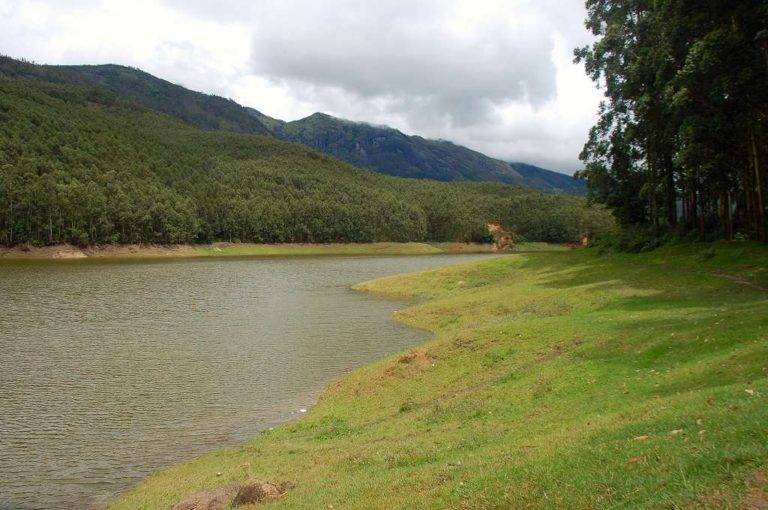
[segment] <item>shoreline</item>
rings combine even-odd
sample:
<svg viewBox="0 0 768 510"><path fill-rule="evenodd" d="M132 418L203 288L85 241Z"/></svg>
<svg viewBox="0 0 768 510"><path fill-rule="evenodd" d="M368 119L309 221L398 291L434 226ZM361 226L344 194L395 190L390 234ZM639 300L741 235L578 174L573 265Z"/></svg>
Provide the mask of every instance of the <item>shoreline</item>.
<svg viewBox="0 0 768 510"><path fill-rule="evenodd" d="M667 247L641 255L600 255L587 251L508 257L361 282L353 289L412 302L393 316L399 323L432 332L432 338L408 350L354 370L328 386L305 416L259 435L239 448L220 451L157 471L109 503L109 508L127 509L170 506L190 495L205 495L228 483L236 484L255 479L290 484L287 495L271 502L274 506L327 508L363 500L378 508L464 507L471 501L515 507L546 507L547 495L559 494L556 507L598 507L606 465L641 490L616 491L616 503L653 507L664 501L697 506L715 494L722 506L737 505L762 490L763 444L756 433L764 424L766 379L758 376L763 352L754 338L760 330L762 294L748 285L717 277L711 270L725 267L748 280L764 278L765 248L719 245ZM719 369L735 348L741 361L755 359L729 379L702 387L690 370ZM681 462L699 462L702 440L712 449L705 469L685 472L697 483L695 492L677 484L656 484L679 475ZM730 312L751 310L737 334L719 327L725 294ZM733 433L739 436L745 462L724 479L719 468L728 464ZM669 335L649 341L661 304ZM579 483L566 493L555 491L576 472ZM635 467L655 455L653 477ZM691 298L701 311L695 326L688 318ZM702 326L709 338L691 344ZM656 355L658 343L663 341L665 357ZM659 306L639 308L652 297ZM702 262L708 246L718 251ZM724 341L732 347L725 352L715 348ZM654 368L639 372L637 365Z"/></svg>
<svg viewBox="0 0 768 510"><path fill-rule="evenodd" d="M216 242L211 244L149 245L98 245L87 247L79 247L65 244L39 247L26 246L0 247L0 261L57 261L129 259L161 259L239 257L317 256L365 256L500 253L492 244L442 242L438 243L416 242L338 243L297 243L269 244ZM565 249L558 245L549 245L545 243L523 243L516 251L540 251Z"/></svg>

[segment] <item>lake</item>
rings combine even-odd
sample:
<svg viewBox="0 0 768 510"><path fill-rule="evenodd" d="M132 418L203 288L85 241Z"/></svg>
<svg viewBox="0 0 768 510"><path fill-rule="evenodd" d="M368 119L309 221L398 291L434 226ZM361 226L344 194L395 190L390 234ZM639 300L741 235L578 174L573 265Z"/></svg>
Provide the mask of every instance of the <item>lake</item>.
<svg viewBox="0 0 768 510"><path fill-rule="evenodd" d="M0 509L83 508L100 506L154 470L226 446L239 444L266 428L302 415L326 384L351 369L422 342L427 335L390 320L399 303L352 291L351 284L377 277L479 259L488 255L434 255L430 256L284 258L239 260L225 259L197 259L145 262L118 262L0 263Z"/></svg>

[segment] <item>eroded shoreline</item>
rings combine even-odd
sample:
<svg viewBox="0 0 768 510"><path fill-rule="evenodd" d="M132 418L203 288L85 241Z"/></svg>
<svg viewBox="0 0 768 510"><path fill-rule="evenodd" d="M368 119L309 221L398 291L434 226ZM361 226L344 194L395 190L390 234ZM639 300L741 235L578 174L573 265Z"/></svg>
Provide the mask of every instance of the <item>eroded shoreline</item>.
<svg viewBox="0 0 768 510"><path fill-rule="evenodd" d="M448 253L493 253L493 245L476 243L423 243L417 242L399 243L391 242L369 243L339 243L325 244L303 243L283 244L221 243L198 245L183 244L179 245L102 245L86 247L79 247L71 245L56 245L40 247L28 246L0 247L0 260L69 260L92 259L150 259L173 258L238 257L302 256L343 255L422 255Z"/></svg>

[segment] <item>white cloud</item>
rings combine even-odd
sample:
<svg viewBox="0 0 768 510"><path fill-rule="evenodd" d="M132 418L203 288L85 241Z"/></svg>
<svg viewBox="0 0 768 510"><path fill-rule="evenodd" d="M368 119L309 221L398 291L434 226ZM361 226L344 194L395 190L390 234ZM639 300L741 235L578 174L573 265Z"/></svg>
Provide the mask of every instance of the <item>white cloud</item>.
<svg viewBox="0 0 768 510"><path fill-rule="evenodd" d="M577 157L597 108L599 95L579 67L571 63L571 49L590 40L582 25L583 0L442 0L361 2L350 0L223 0L215 3L199 0L68 0L0 0L0 52L45 63L116 63L138 67L156 75L191 88L230 97L270 115L290 120L320 111L355 120L391 125L409 133L447 139L504 159L525 161L564 170L578 169Z"/></svg>

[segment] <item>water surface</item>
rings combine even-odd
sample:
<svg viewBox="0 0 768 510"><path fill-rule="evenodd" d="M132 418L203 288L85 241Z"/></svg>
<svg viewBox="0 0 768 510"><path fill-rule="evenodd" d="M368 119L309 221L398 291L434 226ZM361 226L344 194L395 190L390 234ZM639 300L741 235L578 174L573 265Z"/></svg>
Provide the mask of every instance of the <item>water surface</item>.
<svg viewBox="0 0 768 510"><path fill-rule="evenodd" d="M265 428L301 414L328 381L353 368L423 341L426 335L393 322L389 315L402 304L349 290L351 284L381 276L477 259L478 255L437 255L412 257L344 257L133 262L10 263L0 267L0 508L86 508L100 505L156 469L219 448L240 443Z"/></svg>

